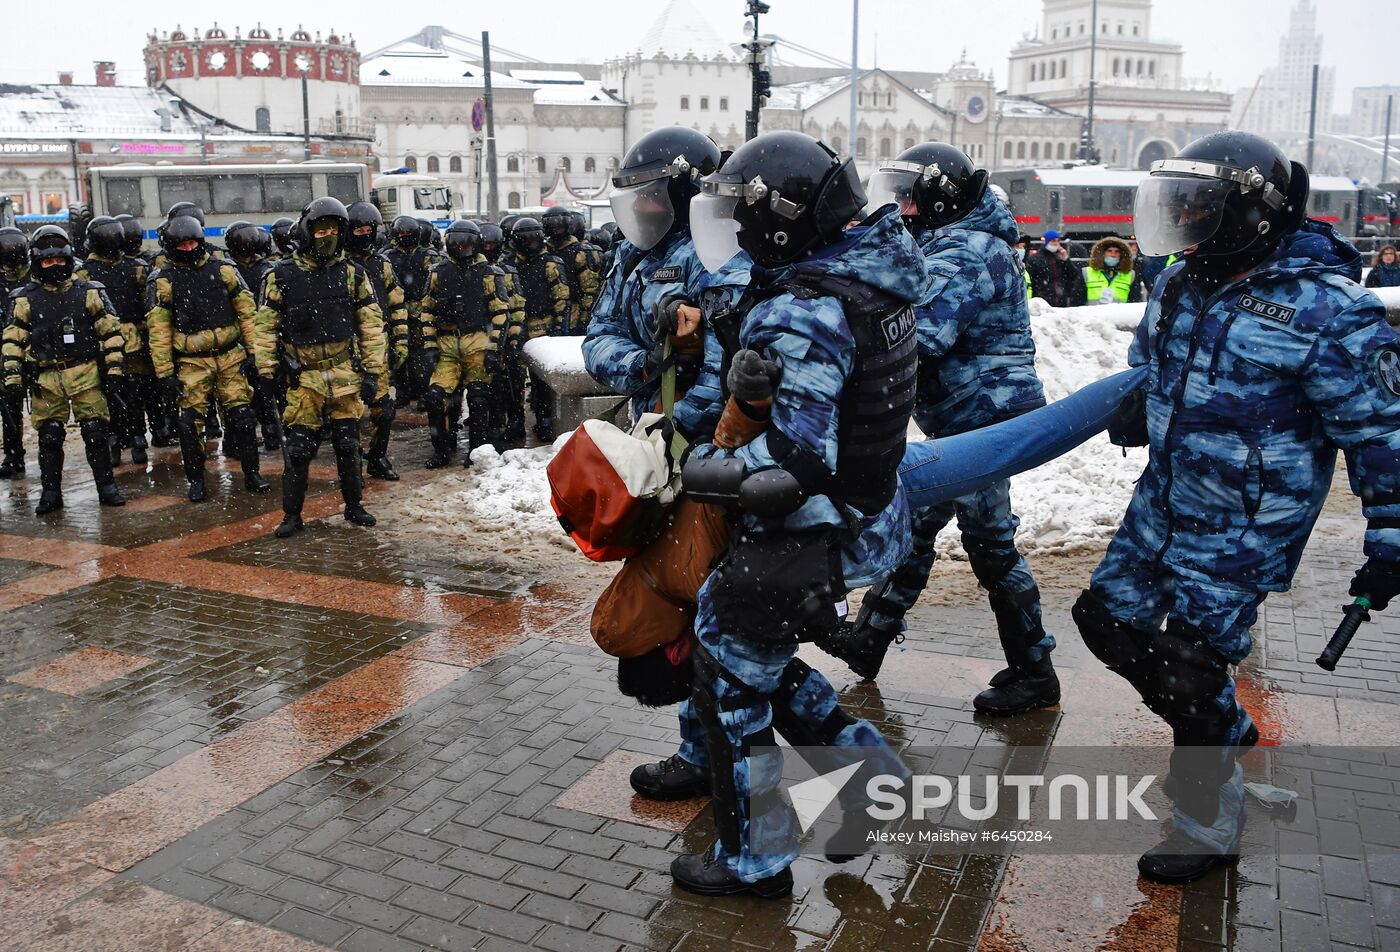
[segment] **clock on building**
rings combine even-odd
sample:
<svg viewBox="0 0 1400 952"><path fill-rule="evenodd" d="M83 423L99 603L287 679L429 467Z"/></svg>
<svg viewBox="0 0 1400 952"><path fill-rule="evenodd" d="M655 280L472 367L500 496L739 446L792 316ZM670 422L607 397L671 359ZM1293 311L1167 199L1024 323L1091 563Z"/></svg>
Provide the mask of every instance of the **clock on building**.
<svg viewBox="0 0 1400 952"><path fill-rule="evenodd" d="M982 121L986 118L987 108L986 100L981 95L973 95L967 100L965 108L965 113L969 121L976 123Z"/></svg>

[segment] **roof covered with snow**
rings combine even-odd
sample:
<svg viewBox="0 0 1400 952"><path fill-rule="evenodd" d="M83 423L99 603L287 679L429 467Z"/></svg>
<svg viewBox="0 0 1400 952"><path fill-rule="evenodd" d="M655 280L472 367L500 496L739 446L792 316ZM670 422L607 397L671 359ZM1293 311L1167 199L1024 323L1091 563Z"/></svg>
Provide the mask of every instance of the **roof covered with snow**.
<svg viewBox="0 0 1400 952"><path fill-rule="evenodd" d="M718 55L728 58L735 56L731 43L724 40L708 19L691 0L667 0L659 15L643 36L636 49L644 58L661 54L673 57L680 57L691 54L701 58L712 58Z"/></svg>
<svg viewBox="0 0 1400 952"><path fill-rule="evenodd" d="M787 109L801 109L808 108L820 101L841 90L849 87L849 75L837 75L820 79L774 86L766 108Z"/></svg>
<svg viewBox="0 0 1400 952"><path fill-rule="evenodd" d="M455 53L428 47L412 41L405 40L383 50L360 64L360 83L366 86L406 85L484 87L484 72L479 64ZM529 84L508 75L493 71L491 79L494 88L521 88Z"/></svg>
<svg viewBox="0 0 1400 952"><path fill-rule="evenodd" d="M1359 188L1350 178L1342 176L1329 176L1309 175L1309 183L1311 190L1346 191L1354 191Z"/></svg>
<svg viewBox="0 0 1400 952"><path fill-rule="evenodd" d="M80 135L92 137L138 135L149 138L188 138L199 134L198 127L178 110L173 114L170 131L162 131L159 110L170 110L169 96L162 91L144 86L26 85L0 84L0 135L12 136L57 137Z"/></svg>
<svg viewBox="0 0 1400 952"><path fill-rule="evenodd" d="M536 86L533 100L536 105L557 105L580 106L600 105L623 107L623 102L605 91L601 82L594 80L588 80L576 85L568 84L548 84Z"/></svg>
<svg viewBox="0 0 1400 952"><path fill-rule="evenodd" d="M1007 96L1003 94L998 94L998 102L1001 114L1006 117L1064 117L1074 115L1067 112L1026 97Z"/></svg>
<svg viewBox="0 0 1400 952"><path fill-rule="evenodd" d="M513 69L510 72L511 77L526 83L537 84L581 84L585 82L584 77L576 71L568 70L535 70Z"/></svg>

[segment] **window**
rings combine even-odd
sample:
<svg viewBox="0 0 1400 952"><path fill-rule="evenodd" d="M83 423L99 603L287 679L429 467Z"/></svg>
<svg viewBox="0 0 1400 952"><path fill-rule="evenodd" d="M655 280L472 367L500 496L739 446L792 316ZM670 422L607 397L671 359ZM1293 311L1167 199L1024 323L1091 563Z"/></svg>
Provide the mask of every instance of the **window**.
<svg viewBox="0 0 1400 952"><path fill-rule="evenodd" d="M842 139L839 137L833 137L831 140L831 149L839 155L842 153Z"/></svg>
<svg viewBox="0 0 1400 952"><path fill-rule="evenodd" d="M538 173L543 174L546 172L546 160L544 156L538 156L536 159L536 167Z"/></svg>
<svg viewBox="0 0 1400 952"><path fill-rule="evenodd" d="M1048 141L1044 143L1043 150L1044 157L1047 161L1051 158L1052 143Z"/></svg>
<svg viewBox="0 0 1400 952"><path fill-rule="evenodd" d="M1144 67L1144 61L1140 58L1137 62L1137 75L1140 76L1144 75L1145 70Z"/></svg>
<svg viewBox="0 0 1400 952"><path fill-rule="evenodd" d="M559 167L564 171L568 172L572 171L571 157L565 156L560 159Z"/></svg>
<svg viewBox="0 0 1400 952"><path fill-rule="evenodd" d="M867 141L865 137L857 137L856 154L858 158L864 158L867 153Z"/></svg>
<svg viewBox="0 0 1400 952"><path fill-rule="evenodd" d="M1085 32L1085 24L1081 21L1078 25L1078 33L1082 36Z"/></svg>
<svg viewBox="0 0 1400 952"><path fill-rule="evenodd" d="M302 174L273 174L264 176L264 211L276 211L297 212L313 199L310 175Z"/></svg>
<svg viewBox="0 0 1400 952"><path fill-rule="evenodd" d="M406 155L404 159L404 167L408 168L410 172L416 172L418 169L418 165L416 157L412 155Z"/></svg>
<svg viewBox="0 0 1400 952"><path fill-rule="evenodd" d="M1119 212L1131 212L1134 206L1135 190L1127 188L1113 189L1113 210Z"/></svg>
<svg viewBox="0 0 1400 952"><path fill-rule="evenodd" d="M1056 61L1051 61L1050 66L1050 77L1052 80L1058 78L1058 65Z"/></svg>
<svg viewBox="0 0 1400 952"><path fill-rule="evenodd" d="M462 173L462 159L460 155L453 154L449 160L449 172L454 173Z"/></svg>
<svg viewBox="0 0 1400 952"><path fill-rule="evenodd" d="M257 132L264 133L271 132L270 111L267 107L258 107L255 111L255 127Z"/></svg>
<svg viewBox="0 0 1400 952"><path fill-rule="evenodd" d="M1059 72L1062 79L1067 77L1067 59L1062 58L1060 61L1060 68Z"/></svg>
<svg viewBox="0 0 1400 952"><path fill-rule="evenodd" d="M690 99L687 95L680 97L680 109L687 112L690 108Z"/></svg>
<svg viewBox="0 0 1400 952"><path fill-rule="evenodd" d="M428 156L426 171L430 173L436 173L440 172L440 164L438 156L434 155Z"/></svg>
<svg viewBox="0 0 1400 952"><path fill-rule="evenodd" d="M1155 77L1155 61L1148 61L1148 77Z"/></svg>
<svg viewBox="0 0 1400 952"><path fill-rule="evenodd" d="M144 212L141 191L141 182L136 179L106 179L104 184L108 213L112 215L128 214L139 218Z"/></svg>
<svg viewBox="0 0 1400 952"><path fill-rule="evenodd" d="M347 205L362 198L359 176L352 173L332 173L326 175L327 183L327 192Z"/></svg>
<svg viewBox="0 0 1400 952"><path fill-rule="evenodd" d="M886 105L888 108L892 108L894 104L894 96L893 92L888 92L886 95Z"/></svg>
<svg viewBox="0 0 1400 952"><path fill-rule="evenodd" d="M1017 158L1022 159L1026 158L1026 144L1023 140L1017 143Z"/></svg>
<svg viewBox="0 0 1400 952"><path fill-rule="evenodd" d="M596 173L596 161L594 157L590 156L585 159L584 168L584 173Z"/></svg>
<svg viewBox="0 0 1400 952"><path fill-rule="evenodd" d="M1120 58L1115 57L1112 62L1112 75L1115 77L1119 76L1121 64Z"/></svg>
<svg viewBox="0 0 1400 952"><path fill-rule="evenodd" d="M513 191L508 194L507 201L507 207L511 209L517 209L521 207L521 193Z"/></svg>
<svg viewBox="0 0 1400 952"><path fill-rule="evenodd" d="M1011 141L1007 140L1004 144L1003 151L1003 159L1011 159L1013 146Z"/></svg>
<svg viewBox="0 0 1400 952"><path fill-rule="evenodd" d="M906 137L903 141L903 149L906 150L913 148L915 144L915 139Z"/></svg>
<svg viewBox="0 0 1400 952"><path fill-rule="evenodd" d="M1122 23L1117 24L1117 35L1124 35L1124 28Z"/></svg>
<svg viewBox="0 0 1400 952"><path fill-rule="evenodd" d="M708 96L701 96L699 102L699 109L703 111L708 111L710 107L710 101Z"/></svg>
<svg viewBox="0 0 1400 952"><path fill-rule="evenodd" d="M1083 189L1081 196L1081 207L1085 210L1101 210L1103 207L1103 189L1099 187L1087 187Z"/></svg>
<svg viewBox="0 0 1400 952"><path fill-rule="evenodd" d="M1313 206L1316 211L1326 211L1330 210L1331 204L1331 194L1324 192L1316 192L1314 195Z"/></svg>
<svg viewBox="0 0 1400 952"><path fill-rule="evenodd" d="M858 91L858 95L857 98L858 102L858 106L864 107L865 103L865 93L862 91Z"/></svg>
<svg viewBox="0 0 1400 952"><path fill-rule="evenodd" d="M729 111L729 101L728 97L720 97L719 102L719 111Z"/></svg>
<svg viewBox="0 0 1400 952"><path fill-rule="evenodd" d="M228 174L213 177L211 184L212 203L204 209L212 213L244 214L260 211L263 203L261 184L258 175L242 174Z"/></svg>
<svg viewBox="0 0 1400 952"><path fill-rule="evenodd" d="M1062 160L1066 158L1066 146L1064 142L1059 142L1056 147L1056 160Z"/></svg>
<svg viewBox="0 0 1400 952"><path fill-rule="evenodd" d="M1009 182L1009 194L1014 195L1025 194L1027 189L1027 184L1025 179L1014 179Z"/></svg>
<svg viewBox="0 0 1400 952"><path fill-rule="evenodd" d="M1052 28L1052 40L1057 39L1058 37L1058 28Z"/></svg>
<svg viewBox="0 0 1400 952"><path fill-rule="evenodd" d="M883 138L880 140L879 155L880 158L892 158L892 140L888 138Z"/></svg>
<svg viewBox="0 0 1400 952"><path fill-rule="evenodd" d="M1030 146L1030 159L1034 161L1039 159L1039 143L1033 141Z"/></svg>
<svg viewBox="0 0 1400 952"><path fill-rule="evenodd" d="M520 166L519 157L512 155L507 157L507 172L512 173L518 173L520 170Z"/></svg>
<svg viewBox="0 0 1400 952"><path fill-rule="evenodd" d="M451 209L450 192L447 188L417 187L413 189L414 207L419 210L447 210Z"/></svg>
<svg viewBox="0 0 1400 952"><path fill-rule="evenodd" d="M178 176L163 176L158 179L158 194L161 209L168 209L177 202L187 201L192 202L201 208L208 210L210 203L210 183L207 177Z"/></svg>
<svg viewBox="0 0 1400 952"><path fill-rule="evenodd" d="M1138 24L1135 23L1132 28L1132 34L1138 37L1140 28Z"/></svg>

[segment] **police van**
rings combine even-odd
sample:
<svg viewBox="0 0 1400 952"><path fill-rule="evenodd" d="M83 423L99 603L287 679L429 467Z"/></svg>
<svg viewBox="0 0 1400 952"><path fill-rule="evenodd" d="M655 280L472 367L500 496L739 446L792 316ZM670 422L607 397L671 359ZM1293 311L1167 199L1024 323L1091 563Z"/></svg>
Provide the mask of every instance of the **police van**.
<svg viewBox="0 0 1400 952"><path fill-rule="evenodd" d="M379 210L386 224L401 215L432 221L438 228L444 228L462 215L453 209L451 188L445 181L434 176L413 172L405 167L384 172L374 177L370 200Z"/></svg>

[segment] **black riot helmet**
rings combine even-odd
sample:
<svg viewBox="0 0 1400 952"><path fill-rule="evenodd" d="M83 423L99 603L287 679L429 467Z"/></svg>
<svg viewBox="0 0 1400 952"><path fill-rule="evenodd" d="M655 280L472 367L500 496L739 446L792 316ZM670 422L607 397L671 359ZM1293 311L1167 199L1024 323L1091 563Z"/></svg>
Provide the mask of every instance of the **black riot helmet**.
<svg viewBox="0 0 1400 952"><path fill-rule="evenodd" d="M134 256L141 254L144 237L144 230L140 220L128 214L121 214L116 216L116 220L121 223L124 237L124 250L126 254Z"/></svg>
<svg viewBox="0 0 1400 952"><path fill-rule="evenodd" d="M495 263L502 252L505 239L501 226L490 222L483 222L478 226L480 235L480 251L490 262Z"/></svg>
<svg viewBox="0 0 1400 952"><path fill-rule="evenodd" d="M395 246L404 251L409 251L419 246L421 234L417 219L411 216L401 215L392 220L390 239Z"/></svg>
<svg viewBox="0 0 1400 952"><path fill-rule="evenodd" d="M377 243L379 230L383 223L381 214L376 206L364 200L354 202L346 207L349 225L349 233L346 238L346 249L353 253L364 254L373 251Z"/></svg>
<svg viewBox="0 0 1400 952"><path fill-rule="evenodd" d="M89 223L86 230L87 243L90 250L101 255L119 257L123 254L125 245L125 234L121 223L111 216L98 216Z"/></svg>
<svg viewBox="0 0 1400 952"><path fill-rule="evenodd" d="M258 257L259 252L257 235L263 231L247 220L239 220L229 225L225 230L225 244L229 253L236 259L245 259Z"/></svg>
<svg viewBox="0 0 1400 952"><path fill-rule="evenodd" d="M193 217L203 226L206 222L205 212L200 206L192 202L182 201L173 204L167 213L166 220L170 221L180 217Z"/></svg>
<svg viewBox="0 0 1400 952"><path fill-rule="evenodd" d="M251 233L256 255L260 259L271 257L274 253L275 247L273 238L269 231L256 226Z"/></svg>
<svg viewBox="0 0 1400 952"><path fill-rule="evenodd" d="M57 285L69 279L73 274L75 256L68 233L58 225L45 225L36 230L29 241L30 264L30 276L44 284ZM61 263L42 268L42 262L60 258Z"/></svg>
<svg viewBox="0 0 1400 952"><path fill-rule="evenodd" d="M586 237L587 229L587 223L584 216L581 212L574 211L570 213L570 227L569 232L572 237L582 240Z"/></svg>
<svg viewBox="0 0 1400 952"><path fill-rule="evenodd" d="M279 252L283 255L290 255L295 250L292 233L295 223L291 218L281 217L274 221L270 227L270 234Z"/></svg>
<svg viewBox="0 0 1400 952"><path fill-rule="evenodd" d="M561 206L555 205L547 209L541 217L541 223L550 242L555 245L561 244L571 236L571 223L572 215L569 210Z"/></svg>
<svg viewBox="0 0 1400 952"><path fill-rule="evenodd" d="M613 178L614 191L610 197L613 213L627 240L642 251L649 250L675 229L686 225L690 221L689 201L698 192L696 180L713 172L720 166L721 154L717 145L705 135L693 129L674 126L655 130L640 138L625 155L621 167Z"/></svg>
<svg viewBox="0 0 1400 952"><path fill-rule="evenodd" d="M507 237L511 234L514 224L522 217L514 213L503 217L500 223L500 226Z"/></svg>
<svg viewBox="0 0 1400 952"><path fill-rule="evenodd" d="M475 222L468 220L458 220L451 223L444 236L446 254L454 261L460 264L471 264L480 250L482 236L480 228Z"/></svg>
<svg viewBox="0 0 1400 952"><path fill-rule="evenodd" d="M203 225L195 218L190 216L180 216L166 222L160 230L160 244L169 259L177 263L190 264L198 262L207 251ZM193 247L181 248L191 242L195 243Z"/></svg>
<svg viewBox="0 0 1400 952"><path fill-rule="evenodd" d="M343 250L349 227L349 217L346 207L340 200L330 196L322 196L307 204L303 210L299 224L305 235L305 244L299 250L322 262L329 261ZM318 237L316 232L334 227L335 231L334 240L330 240L331 236Z"/></svg>
<svg viewBox="0 0 1400 952"><path fill-rule="evenodd" d="M585 235L587 241L605 252L609 250L611 246L611 237L607 231L601 228L597 228L588 230Z"/></svg>
<svg viewBox="0 0 1400 952"><path fill-rule="evenodd" d="M419 245L426 248L434 247L434 242L436 235L436 229L431 222L425 219L418 219L417 224L419 232Z"/></svg>
<svg viewBox="0 0 1400 952"><path fill-rule="evenodd" d="M29 243L27 237L19 228L12 226L0 228L0 268L16 271L22 269L28 263Z"/></svg>
<svg viewBox="0 0 1400 952"><path fill-rule="evenodd" d="M978 169L964 152L947 143L929 142L905 150L894 161L883 161L871 179L868 190L869 203L873 208L892 203L898 204L907 223L916 223L930 229L936 229L959 221L977 207L988 185L987 172Z"/></svg>
<svg viewBox="0 0 1400 952"><path fill-rule="evenodd" d="M1153 163L1150 174L1139 184L1134 207L1134 228L1140 250L1147 255L1166 255L1183 252L1188 272L1218 282L1255 267L1303 223L1309 190L1309 174L1302 164L1291 162L1276 145L1260 137L1240 131L1217 132L1192 142L1173 158Z"/></svg>
<svg viewBox="0 0 1400 952"><path fill-rule="evenodd" d="M759 266L770 268L791 263L816 246L834 240L867 203L853 161L842 162L826 144L799 132L782 131L762 134L737 149L720 170L700 180L701 193L691 202L691 225L696 251L707 270L717 272L742 248Z"/></svg>
<svg viewBox="0 0 1400 952"><path fill-rule="evenodd" d="M511 228L511 247L522 256L533 256L540 253L545 249L546 237L543 225L539 220L529 217L520 217Z"/></svg>

